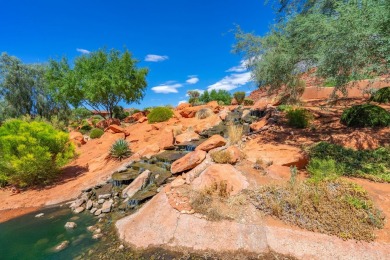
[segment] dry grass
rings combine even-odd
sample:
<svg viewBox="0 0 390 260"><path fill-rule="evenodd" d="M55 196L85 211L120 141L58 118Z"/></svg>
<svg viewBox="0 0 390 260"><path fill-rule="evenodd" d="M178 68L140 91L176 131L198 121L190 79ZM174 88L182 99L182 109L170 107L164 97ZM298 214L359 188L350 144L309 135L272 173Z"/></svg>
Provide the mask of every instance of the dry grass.
<svg viewBox="0 0 390 260"><path fill-rule="evenodd" d="M212 155L210 155L213 161L217 163L222 164L230 163L232 159L230 153L225 150L219 150L221 151L217 151L210 154Z"/></svg>
<svg viewBox="0 0 390 260"><path fill-rule="evenodd" d="M243 133L243 126L239 125L230 125L227 127L229 143L231 145L240 144L242 139Z"/></svg>
<svg viewBox="0 0 390 260"><path fill-rule="evenodd" d="M214 114L212 110L209 108L203 108L196 112L196 115L195 115L197 119L204 119L208 117L209 117Z"/></svg>
<svg viewBox="0 0 390 260"><path fill-rule="evenodd" d="M374 230L378 228L382 228L384 223L384 218L381 212L375 208L366 191L361 187L353 183L341 180L334 180L332 181L324 181L317 184L309 181L303 182L296 182L294 185L290 184L265 186L250 194L250 200L259 210L285 221L299 226L308 230L337 236L343 239L352 239L368 241L374 241Z"/></svg>

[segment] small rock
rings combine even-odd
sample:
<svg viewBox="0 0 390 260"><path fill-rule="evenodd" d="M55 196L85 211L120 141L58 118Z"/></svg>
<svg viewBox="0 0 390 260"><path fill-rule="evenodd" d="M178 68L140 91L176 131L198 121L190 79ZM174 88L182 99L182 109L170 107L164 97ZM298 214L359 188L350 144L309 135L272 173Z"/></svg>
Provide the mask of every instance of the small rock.
<svg viewBox="0 0 390 260"><path fill-rule="evenodd" d="M98 229L94 226L89 226L88 225L87 230L91 232L94 232Z"/></svg>
<svg viewBox="0 0 390 260"><path fill-rule="evenodd" d="M100 234L101 233L101 229L99 228L98 228L94 230L94 234Z"/></svg>
<svg viewBox="0 0 390 260"><path fill-rule="evenodd" d="M65 224L65 228L69 229L73 229L77 227L77 224L74 222L68 222Z"/></svg>
<svg viewBox="0 0 390 260"><path fill-rule="evenodd" d="M99 239L104 235L102 234L94 234L92 237L92 239L96 239L95 240Z"/></svg>
<svg viewBox="0 0 390 260"><path fill-rule="evenodd" d="M94 214L95 216L99 216L102 212L102 211L103 210L100 209L96 210Z"/></svg>
<svg viewBox="0 0 390 260"><path fill-rule="evenodd" d="M77 214L78 214L84 211L86 209L83 207L77 207L73 212Z"/></svg>
<svg viewBox="0 0 390 260"><path fill-rule="evenodd" d="M69 243L69 241L64 241L62 242L54 248L54 251L58 252L63 250L68 247Z"/></svg>
<svg viewBox="0 0 390 260"><path fill-rule="evenodd" d="M98 208L99 207L99 203L96 201L94 201L93 204L93 208Z"/></svg>
<svg viewBox="0 0 390 260"><path fill-rule="evenodd" d="M101 213L98 217L100 219L104 218L106 215L105 213Z"/></svg>
<svg viewBox="0 0 390 260"><path fill-rule="evenodd" d="M124 245L121 244L118 248L119 250L123 250L124 249Z"/></svg>
<svg viewBox="0 0 390 260"><path fill-rule="evenodd" d="M103 203L102 207L101 212L105 213L109 213L111 210L111 209L113 202L109 201L107 201Z"/></svg>
<svg viewBox="0 0 390 260"><path fill-rule="evenodd" d="M95 207L91 209L90 212L92 214L93 214L97 211L97 207L96 209Z"/></svg>
<svg viewBox="0 0 390 260"><path fill-rule="evenodd" d="M86 204L86 209L89 210L93 207L93 201L92 200L88 200Z"/></svg>
<svg viewBox="0 0 390 260"><path fill-rule="evenodd" d="M98 203L99 204L103 204L105 201L106 200L102 198L97 201Z"/></svg>
<svg viewBox="0 0 390 260"><path fill-rule="evenodd" d="M44 216L44 213L40 213L34 216L37 218L41 218L40 217Z"/></svg>
<svg viewBox="0 0 390 260"><path fill-rule="evenodd" d="M75 203L73 207L73 208L77 208L81 206L85 201L85 199L83 198L81 198L77 200L73 203Z"/></svg>
<svg viewBox="0 0 390 260"><path fill-rule="evenodd" d="M107 199L111 197L111 194L101 194L103 195L99 195L98 198L99 199Z"/></svg>

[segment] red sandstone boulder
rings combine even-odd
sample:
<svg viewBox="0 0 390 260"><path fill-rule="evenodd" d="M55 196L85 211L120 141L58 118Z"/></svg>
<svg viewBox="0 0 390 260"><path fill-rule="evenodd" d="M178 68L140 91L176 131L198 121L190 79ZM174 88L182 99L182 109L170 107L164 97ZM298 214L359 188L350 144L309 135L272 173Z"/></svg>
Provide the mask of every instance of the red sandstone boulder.
<svg viewBox="0 0 390 260"><path fill-rule="evenodd" d="M214 135L201 144L197 147L196 146L196 150L210 151L212 149L226 145L226 141L222 136L218 135Z"/></svg>
<svg viewBox="0 0 390 260"><path fill-rule="evenodd" d="M164 129L160 134L160 140L158 143L161 150L171 149L174 148L174 138L172 129Z"/></svg>
<svg viewBox="0 0 390 260"><path fill-rule="evenodd" d="M178 105L176 109L177 110L182 110L186 108L192 107L193 106L189 103L182 103Z"/></svg>
<svg viewBox="0 0 390 260"><path fill-rule="evenodd" d="M171 168L171 172L174 173L179 173L193 168L200 164L205 158L206 156L206 152L204 151L199 150L197 151L191 152L187 154L183 157L179 159L172 163Z"/></svg>
<svg viewBox="0 0 390 260"><path fill-rule="evenodd" d="M185 133L177 135L175 138L177 144L188 142L195 140L199 140L200 136L196 133L193 131L186 131Z"/></svg>
<svg viewBox="0 0 390 260"><path fill-rule="evenodd" d="M237 163L239 161L243 158L243 153L235 146L231 146L226 149L227 154L228 152L230 156L230 159L228 163L233 164Z"/></svg>
<svg viewBox="0 0 390 260"><path fill-rule="evenodd" d="M131 134L128 132L123 128L117 125L111 125L104 131L110 130L114 133L124 133L126 137L127 136Z"/></svg>
<svg viewBox="0 0 390 260"><path fill-rule="evenodd" d="M230 111L225 109L221 111L220 111L218 115L220 118L220 119L224 121L229 114L230 112Z"/></svg>
<svg viewBox="0 0 390 260"><path fill-rule="evenodd" d="M198 109L195 107L187 107L183 109L179 112L182 117L187 118L191 118L195 117L196 113L199 109Z"/></svg>
<svg viewBox="0 0 390 260"><path fill-rule="evenodd" d="M145 117L141 117L138 121L138 123L142 123L148 120L147 117L143 116Z"/></svg>
<svg viewBox="0 0 390 260"><path fill-rule="evenodd" d="M71 133L70 131L69 138L75 145L79 146L84 144L87 142L84 139L83 135L79 132L76 132L72 131Z"/></svg>
<svg viewBox="0 0 390 260"><path fill-rule="evenodd" d="M228 164L212 164L198 176L191 184L192 188L195 190L203 190L212 187L213 185L217 185L219 189L220 187L219 185L223 184L227 185L226 190L229 195L236 195L242 190L248 187L248 183L246 178L242 175L240 171L236 170L232 165Z"/></svg>
<svg viewBox="0 0 390 260"><path fill-rule="evenodd" d="M130 116L126 117L123 121L126 123L132 123L136 122L147 115L146 114L145 112L137 112Z"/></svg>
<svg viewBox="0 0 390 260"><path fill-rule="evenodd" d="M259 121L255 122L250 125L250 129L253 131L258 131L267 124L267 122L268 118L264 117Z"/></svg>
<svg viewBox="0 0 390 260"><path fill-rule="evenodd" d="M108 119L102 120L97 123L96 126L98 128L105 129L111 125L116 125L120 126L120 120L115 118L110 118Z"/></svg>

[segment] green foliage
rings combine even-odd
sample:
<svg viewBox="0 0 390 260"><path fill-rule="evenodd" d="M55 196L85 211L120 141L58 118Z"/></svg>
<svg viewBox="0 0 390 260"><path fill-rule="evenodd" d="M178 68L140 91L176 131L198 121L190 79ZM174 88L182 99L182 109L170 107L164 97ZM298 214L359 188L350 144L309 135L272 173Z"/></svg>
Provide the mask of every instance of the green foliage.
<svg viewBox="0 0 390 260"><path fill-rule="evenodd" d="M281 105L280 105L276 108L279 108L277 109L283 112L286 112L293 109L294 108L290 105L287 105L283 104Z"/></svg>
<svg viewBox="0 0 390 260"><path fill-rule="evenodd" d="M151 112L147 115L148 121L150 123L163 122L169 120L173 115L173 111L170 109L166 107L155 107L157 108L153 108Z"/></svg>
<svg viewBox="0 0 390 260"><path fill-rule="evenodd" d="M121 120L125 119L128 115L129 117L129 113L124 111L124 108L121 106L114 106L113 111L113 117L118 119Z"/></svg>
<svg viewBox="0 0 390 260"><path fill-rule="evenodd" d="M298 128L305 128L309 126L309 123L311 119L311 114L307 111L303 109L290 109L292 110L288 110L286 116L288 120L288 124L293 127Z"/></svg>
<svg viewBox="0 0 390 260"><path fill-rule="evenodd" d="M248 62L248 66L259 86L269 86L269 92L281 90L285 86L291 85L292 81L311 68L316 67L316 76L326 79L330 79L335 86L336 90L340 90L346 95L346 85L351 79L358 78L362 75L376 75L388 72L390 57L390 37L389 20L390 6L389 1L383 0L350 1L332 0L297 0L277 0L283 7L294 6L299 9L298 12L281 13L282 17L267 35L260 37L249 33L245 33L238 27L236 33L237 43L233 50L238 53L243 52ZM326 2L332 2L331 6L321 5ZM310 8L303 7L309 3Z"/></svg>
<svg viewBox="0 0 390 260"><path fill-rule="evenodd" d="M58 62L54 60L50 61L46 77L52 91L56 94L56 98L78 108L81 105L88 106L96 110L107 110L112 118L114 108L119 102L123 101L127 104L134 102L139 102L143 97L147 84L145 80L148 70L144 68L137 69L137 61L133 58L128 50L121 52L113 49L112 51L101 50L85 55L77 57L74 62L74 68L71 68L66 58Z"/></svg>
<svg viewBox="0 0 390 260"><path fill-rule="evenodd" d="M131 152L128 142L127 143L124 139L120 139L116 141L115 142L111 147L110 150L110 156L119 160L121 160L130 156Z"/></svg>
<svg viewBox="0 0 390 260"><path fill-rule="evenodd" d="M102 129L98 128L93 128L90 133L90 138L92 139L96 139L101 137L104 133L104 131Z"/></svg>
<svg viewBox="0 0 390 260"><path fill-rule="evenodd" d="M211 101L209 93L206 89L200 96L199 99L200 102L207 103Z"/></svg>
<svg viewBox="0 0 390 260"><path fill-rule="evenodd" d="M76 108L72 110L72 119L79 122L84 119L86 119L92 116L92 112L89 110L83 107L79 107L81 108Z"/></svg>
<svg viewBox="0 0 390 260"><path fill-rule="evenodd" d="M210 101L214 101L223 102L224 105L230 105L231 103L232 98L231 94L227 91L225 90L221 90L221 89L217 91L214 88L210 93Z"/></svg>
<svg viewBox="0 0 390 260"><path fill-rule="evenodd" d="M351 127L363 127L390 126L390 112L386 111L385 109L375 105L369 104L364 104L360 105L356 105L349 108L343 111L341 118L341 123Z"/></svg>
<svg viewBox="0 0 390 260"><path fill-rule="evenodd" d="M235 92L233 95L239 105L240 105L244 102L245 96L245 92L238 91L240 92Z"/></svg>
<svg viewBox="0 0 390 260"><path fill-rule="evenodd" d="M19 117L24 115L39 116L49 119L56 114L60 120L67 120L69 112L69 107L63 103L55 101L53 95L48 87L44 76L47 70L47 66L40 64L25 64L17 58L6 53L2 53L0 56L0 113L1 111L0 121L9 118Z"/></svg>
<svg viewBox="0 0 390 260"><path fill-rule="evenodd" d="M243 105L246 106L250 106L254 105L254 101L253 100L249 98L245 98L243 102Z"/></svg>
<svg viewBox="0 0 390 260"><path fill-rule="evenodd" d="M371 98L370 97L370 101L372 101L380 103L390 103L390 87L384 87L375 92Z"/></svg>
<svg viewBox="0 0 390 260"><path fill-rule="evenodd" d="M93 126L91 126L87 123L83 125L82 126L79 130L80 133L85 134L87 134L90 130L91 132L92 127Z"/></svg>
<svg viewBox="0 0 390 260"><path fill-rule="evenodd" d="M307 167L307 169L310 174L310 180L316 183L318 183L321 181L328 180L332 180L336 179L339 175L340 170L337 165L336 161L332 159L322 159L315 158L311 159Z"/></svg>
<svg viewBox="0 0 390 260"><path fill-rule="evenodd" d="M189 90L191 91L187 91L187 93L189 96L190 97L188 102L192 105L196 105L199 101L200 94L199 92L194 90Z"/></svg>
<svg viewBox="0 0 390 260"><path fill-rule="evenodd" d="M35 121L29 122L14 119L5 122L0 128L0 163L1 181L4 185L5 182L23 187L26 186L41 184L46 184L55 178L61 166L65 165L74 155L74 147L69 141L69 136L65 133L57 130L48 123Z"/></svg>
<svg viewBox="0 0 390 260"><path fill-rule="evenodd" d="M324 142L321 142L310 149L310 156L312 160L326 164L327 163L330 168L330 161L334 161L336 165L336 173L347 176L354 176L368 179L380 182L390 182L390 147L382 147L375 150L360 150L356 151L351 149L345 148L341 146ZM314 163L314 168L316 167Z"/></svg>

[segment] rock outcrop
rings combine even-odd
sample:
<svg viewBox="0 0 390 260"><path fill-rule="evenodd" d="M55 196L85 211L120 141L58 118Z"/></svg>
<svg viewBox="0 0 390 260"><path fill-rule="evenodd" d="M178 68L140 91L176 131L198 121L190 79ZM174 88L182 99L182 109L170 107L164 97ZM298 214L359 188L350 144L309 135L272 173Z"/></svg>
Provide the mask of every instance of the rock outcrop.
<svg viewBox="0 0 390 260"><path fill-rule="evenodd" d="M179 173L193 168L200 164L205 158L206 156L206 152L201 150L196 150L198 151L191 152L187 154L183 157L176 161L172 163L171 167L171 171L174 175L174 173Z"/></svg>
<svg viewBox="0 0 390 260"><path fill-rule="evenodd" d="M208 139L204 142L198 146L197 145L196 150L209 151L215 148L220 147L226 145L226 141L222 136L218 135L214 135Z"/></svg>

